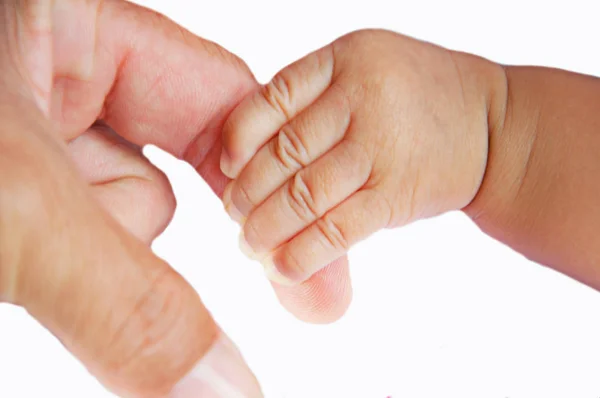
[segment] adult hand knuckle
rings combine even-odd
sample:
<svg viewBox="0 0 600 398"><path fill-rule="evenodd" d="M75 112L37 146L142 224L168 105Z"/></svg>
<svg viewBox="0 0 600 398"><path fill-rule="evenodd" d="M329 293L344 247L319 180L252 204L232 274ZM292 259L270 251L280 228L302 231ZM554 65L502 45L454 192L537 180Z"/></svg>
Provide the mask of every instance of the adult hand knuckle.
<svg viewBox="0 0 600 398"><path fill-rule="evenodd" d="M35 175L35 171L26 165L19 165L8 168L0 167L0 168L11 171L3 175L3 180L0 186L0 242L4 243L9 239L13 245L24 241L23 237L31 232L49 224L48 218L51 214L46 210L51 207L50 203L53 199L50 190L43 194L44 189L40 178Z"/></svg>
<svg viewBox="0 0 600 398"><path fill-rule="evenodd" d="M20 263L30 244L36 245L36 237L40 235L34 232L48 224L47 215L37 180L32 178L31 173L22 171L20 167L15 167L11 172L3 175L3 180L0 186L0 301L14 302L17 298L17 291L19 276L23 271Z"/></svg>
<svg viewBox="0 0 600 398"><path fill-rule="evenodd" d="M172 281L172 271L165 270L137 297L129 311L123 311L123 320L112 332L104 348L104 361L109 370L118 375L137 374L139 367L152 362L164 355L168 347L165 342L176 340L180 337L173 335L182 331L174 326L185 314L184 297L186 289L179 289L177 284ZM158 379L150 382L154 384L153 388L161 389L161 384L170 381ZM173 363L164 363L165 367L176 368L179 364ZM189 358L180 358L183 363ZM179 360L179 358L174 358L169 357L170 360Z"/></svg>

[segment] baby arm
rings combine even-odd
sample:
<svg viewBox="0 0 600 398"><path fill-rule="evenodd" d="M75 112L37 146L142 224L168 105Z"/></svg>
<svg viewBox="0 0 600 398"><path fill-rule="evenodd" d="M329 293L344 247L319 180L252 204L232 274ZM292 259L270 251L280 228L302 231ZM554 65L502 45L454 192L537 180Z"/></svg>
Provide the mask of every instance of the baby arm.
<svg viewBox="0 0 600 398"><path fill-rule="evenodd" d="M490 129L488 163L483 183L476 197L465 211L485 232L510 246L532 260L555 269L595 288L600 290L600 79L559 70L537 67L509 67L505 69L505 108L494 115L495 125Z"/></svg>

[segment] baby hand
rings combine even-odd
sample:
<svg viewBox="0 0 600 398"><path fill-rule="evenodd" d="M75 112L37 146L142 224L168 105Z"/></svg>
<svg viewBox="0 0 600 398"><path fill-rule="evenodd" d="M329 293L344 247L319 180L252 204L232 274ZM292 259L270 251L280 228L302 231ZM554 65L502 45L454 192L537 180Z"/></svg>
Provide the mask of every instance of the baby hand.
<svg viewBox="0 0 600 398"><path fill-rule="evenodd" d="M490 82L499 75L501 67L480 58L448 50L386 31L361 31L345 36L285 68L259 92L245 99L230 116L223 133L222 171L233 180L226 189L224 200L228 214L242 224L241 245L251 257L262 262L273 281L287 285L304 281L321 268L341 256L354 244L380 229L401 226L419 219L462 208L471 202L478 191L486 168L488 140L488 112L491 93Z"/></svg>

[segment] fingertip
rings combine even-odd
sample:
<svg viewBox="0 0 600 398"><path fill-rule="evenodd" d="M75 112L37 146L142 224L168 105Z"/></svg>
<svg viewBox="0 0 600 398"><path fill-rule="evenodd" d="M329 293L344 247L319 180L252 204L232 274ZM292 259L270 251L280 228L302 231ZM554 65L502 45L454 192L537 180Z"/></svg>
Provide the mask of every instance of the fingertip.
<svg viewBox="0 0 600 398"><path fill-rule="evenodd" d="M239 248L246 257L251 260L260 262L268 279L272 282L284 286L293 286L298 284L302 281L295 281L285 276L280 272L275 264L274 264L272 255L269 253L257 253L247 242L243 229L241 230L239 237Z"/></svg>
<svg viewBox="0 0 600 398"><path fill-rule="evenodd" d="M193 398L197 397L218 398L228 398L232 397L247 398L262 398L263 396L257 379L246 365L242 355L234 344L224 333L220 332L218 337L210 349L194 367L175 386L167 398Z"/></svg>
<svg viewBox="0 0 600 398"><path fill-rule="evenodd" d="M267 275L271 281L278 283L284 286L295 286L306 282L327 264L321 264L321 267L306 267L304 259L296 256L294 252L289 250L289 245L286 243L275 250L267 256L263 257L261 261Z"/></svg>
<svg viewBox="0 0 600 398"><path fill-rule="evenodd" d="M225 188L222 199L225 210L232 220L241 226L245 225L246 218L238 209L235 205L232 200L232 191L234 187L235 181L230 181Z"/></svg>
<svg viewBox="0 0 600 398"><path fill-rule="evenodd" d="M224 207L228 207L227 206L231 201L231 193L233 185L233 181L229 181L225 186L222 193L221 197Z"/></svg>
<svg viewBox="0 0 600 398"><path fill-rule="evenodd" d="M239 248L244 255L249 259L255 261L261 261L265 255L261 255L254 250L247 241L245 232L243 227L240 232L238 240Z"/></svg>
<svg viewBox="0 0 600 398"><path fill-rule="evenodd" d="M343 256L330 264L299 285L291 287L273 283L273 288L280 303L294 316L301 321L314 324L330 324L342 318L348 310L352 300L352 289L347 256Z"/></svg>
<svg viewBox="0 0 600 398"><path fill-rule="evenodd" d="M265 274L270 281L279 285L286 286L294 286L299 284L300 282L292 280L281 273L278 269L276 265L275 265L271 256L267 256L261 263L263 266Z"/></svg>

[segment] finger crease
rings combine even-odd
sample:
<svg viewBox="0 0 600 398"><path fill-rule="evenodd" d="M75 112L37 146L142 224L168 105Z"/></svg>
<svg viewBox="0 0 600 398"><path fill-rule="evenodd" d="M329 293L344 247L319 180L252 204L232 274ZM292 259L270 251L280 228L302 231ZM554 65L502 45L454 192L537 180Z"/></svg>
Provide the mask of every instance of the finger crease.
<svg viewBox="0 0 600 398"><path fill-rule="evenodd" d="M289 185L289 195L291 206L302 220L307 222L319 217L315 204L315 203L313 194L299 172L294 178L293 183Z"/></svg>
<svg viewBox="0 0 600 398"><path fill-rule="evenodd" d="M346 250L349 246L349 242L347 238L338 224L331 219L332 218L327 216L317 221L316 226L331 247L337 250Z"/></svg>
<svg viewBox="0 0 600 398"><path fill-rule="evenodd" d="M293 116L290 111L291 98L292 92L291 86L283 76L278 75L267 85L265 95L266 100L273 108L281 113L285 116L286 120L290 120Z"/></svg>
<svg viewBox="0 0 600 398"><path fill-rule="evenodd" d="M275 155L282 164L290 170L297 170L306 166L306 162L303 160L307 158L305 147L302 143L297 134L291 131L291 128L283 127L277 138L276 151Z"/></svg>

